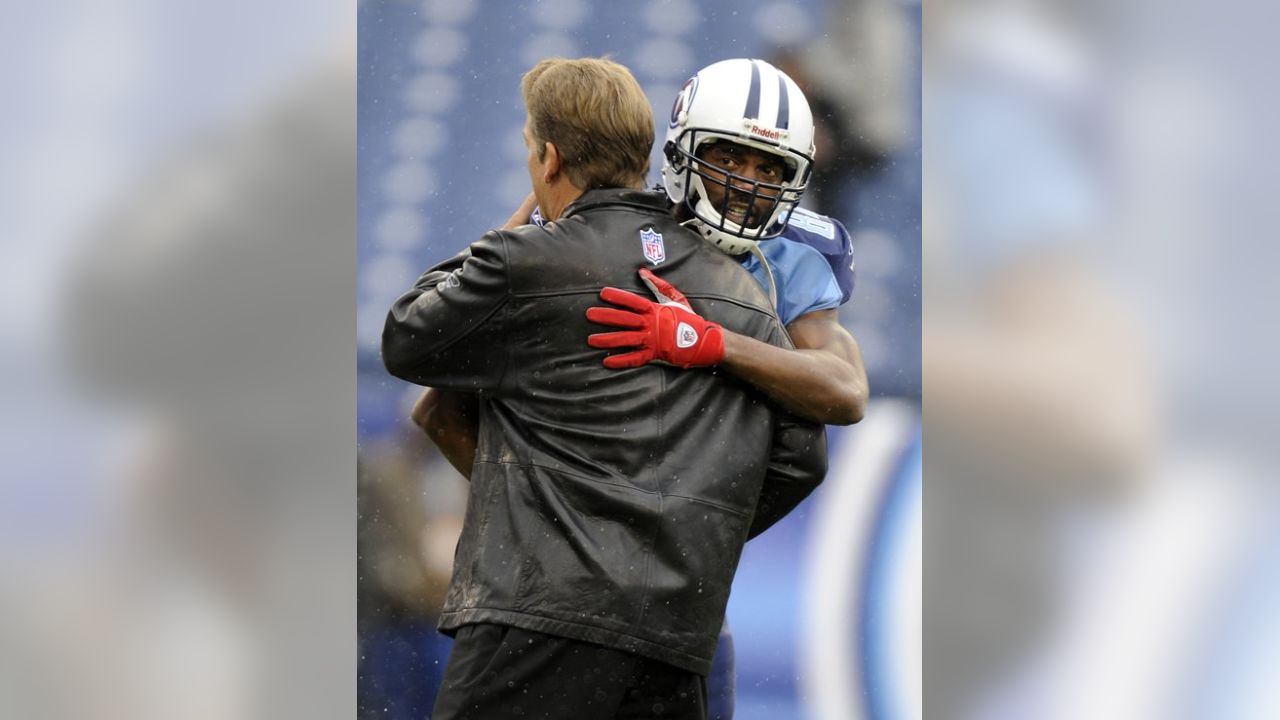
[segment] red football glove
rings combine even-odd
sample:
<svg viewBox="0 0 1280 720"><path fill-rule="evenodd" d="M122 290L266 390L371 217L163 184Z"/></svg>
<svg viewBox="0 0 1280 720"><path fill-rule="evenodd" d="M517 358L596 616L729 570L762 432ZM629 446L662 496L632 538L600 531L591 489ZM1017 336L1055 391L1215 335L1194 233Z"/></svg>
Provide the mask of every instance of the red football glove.
<svg viewBox="0 0 1280 720"><path fill-rule="evenodd" d="M592 307L586 311L587 318L594 323L626 329L622 331L593 334L588 337L588 344L594 348L636 348L632 352L610 355L604 359L604 366L611 369L634 368L655 360L684 368L719 364L725 356L723 331L720 325L706 320L693 312L683 294L647 269L642 267L638 274L660 302L654 302L633 293L612 287L606 287L599 293L602 300L627 309Z"/></svg>

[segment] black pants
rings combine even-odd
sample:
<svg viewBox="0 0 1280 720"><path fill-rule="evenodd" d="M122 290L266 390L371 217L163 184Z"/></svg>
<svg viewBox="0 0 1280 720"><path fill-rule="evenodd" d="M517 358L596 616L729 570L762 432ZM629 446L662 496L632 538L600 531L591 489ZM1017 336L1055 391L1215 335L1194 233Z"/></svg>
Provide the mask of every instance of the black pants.
<svg viewBox="0 0 1280 720"><path fill-rule="evenodd" d="M653 720L706 720L706 680L700 675L654 660L605 647L501 625L477 624L459 628L431 720Z"/></svg>

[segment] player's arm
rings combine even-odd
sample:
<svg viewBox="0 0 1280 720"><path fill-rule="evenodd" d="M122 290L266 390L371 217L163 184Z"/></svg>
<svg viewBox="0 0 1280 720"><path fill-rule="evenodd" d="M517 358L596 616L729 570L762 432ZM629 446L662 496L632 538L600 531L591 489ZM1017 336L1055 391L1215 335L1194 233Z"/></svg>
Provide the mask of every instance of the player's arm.
<svg viewBox="0 0 1280 720"><path fill-rule="evenodd" d="M478 395L473 393L427 388L416 402L411 415L413 421L440 450L453 467L466 478L470 479L478 443L479 415Z"/></svg>
<svg viewBox="0 0 1280 720"><path fill-rule="evenodd" d="M846 425L862 420L869 391L862 356L852 336L838 324L835 309L812 311L793 321L787 328L797 349L785 349L728 331L696 314L680 291L647 269L640 269L641 278L659 300L659 303L617 288L605 288L600 298L621 308L592 308L587 311L588 320L623 330L589 335L588 345L598 348L627 348L631 351L606 357L603 364L612 369L636 367L654 360L682 367L720 365L755 386L788 411L813 422ZM677 329L688 328L695 332L681 336Z"/></svg>
<svg viewBox="0 0 1280 720"><path fill-rule="evenodd" d="M804 418L828 424L845 425L859 422L863 417L869 394L869 387L861 351L852 335L839 324L835 308L810 312L796 319L787 328L797 349L789 350L729 331L724 332L725 353L721 365L740 378L755 386L784 408Z"/></svg>

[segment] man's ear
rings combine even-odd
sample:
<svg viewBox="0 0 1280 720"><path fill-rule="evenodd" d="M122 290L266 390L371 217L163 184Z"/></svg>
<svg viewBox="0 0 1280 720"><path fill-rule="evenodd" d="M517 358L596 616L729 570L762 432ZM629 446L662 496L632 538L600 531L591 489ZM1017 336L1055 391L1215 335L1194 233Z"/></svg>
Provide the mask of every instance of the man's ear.
<svg viewBox="0 0 1280 720"><path fill-rule="evenodd" d="M545 149L543 179L544 183L550 184L560 173L561 167L561 158L557 147L554 143L546 142Z"/></svg>

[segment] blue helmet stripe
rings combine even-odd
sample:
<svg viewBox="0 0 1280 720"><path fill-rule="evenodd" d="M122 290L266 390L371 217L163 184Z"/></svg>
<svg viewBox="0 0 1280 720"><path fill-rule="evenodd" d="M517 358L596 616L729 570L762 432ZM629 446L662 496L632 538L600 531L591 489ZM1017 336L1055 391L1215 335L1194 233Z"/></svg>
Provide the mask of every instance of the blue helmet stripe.
<svg viewBox="0 0 1280 720"><path fill-rule="evenodd" d="M779 94L778 107L778 117L776 127L782 129L787 129L789 121L789 96L787 84L782 74L778 73Z"/></svg>
<svg viewBox="0 0 1280 720"><path fill-rule="evenodd" d="M744 118L753 119L758 119L759 113L761 83L760 72L757 62L753 60L751 63L752 72L748 98L744 112Z"/></svg>

